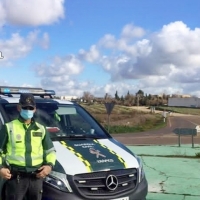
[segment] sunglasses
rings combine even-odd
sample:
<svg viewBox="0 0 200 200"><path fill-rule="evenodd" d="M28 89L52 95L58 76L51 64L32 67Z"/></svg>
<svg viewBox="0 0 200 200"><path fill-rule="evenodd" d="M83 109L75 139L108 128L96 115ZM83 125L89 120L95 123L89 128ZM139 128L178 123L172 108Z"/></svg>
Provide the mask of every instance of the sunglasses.
<svg viewBox="0 0 200 200"><path fill-rule="evenodd" d="M30 106L25 106L27 107L22 107L23 110L34 110L34 108Z"/></svg>

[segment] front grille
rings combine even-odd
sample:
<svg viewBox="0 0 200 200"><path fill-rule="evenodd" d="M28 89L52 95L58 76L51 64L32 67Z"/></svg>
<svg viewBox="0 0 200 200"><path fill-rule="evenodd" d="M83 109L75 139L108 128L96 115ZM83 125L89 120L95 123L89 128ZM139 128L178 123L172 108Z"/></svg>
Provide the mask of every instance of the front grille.
<svg viewBox="0 0 200 200"><path fill-rule="evenodd" d="M97 198L103 196L104 198L123 193L132 190L136 187L137 183L137 169L133 168L129 169L125 169L106 171L97 172L82 174L78 174L74 175L73 180L75 186L80 195L90 199L95 198ZM110 190L106 184L106 180L109 175L114 175L114 177L116 177L118 181L118 185L116 189L114 190Z"/></svg>

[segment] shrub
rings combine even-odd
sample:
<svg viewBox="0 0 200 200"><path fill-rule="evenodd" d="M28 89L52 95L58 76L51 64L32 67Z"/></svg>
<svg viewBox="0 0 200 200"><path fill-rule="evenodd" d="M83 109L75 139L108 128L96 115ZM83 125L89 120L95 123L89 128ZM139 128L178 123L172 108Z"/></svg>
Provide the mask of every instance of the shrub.
<svg viewBox="0 0 200 200"><path fill-rule="evenodd" d="M197 154L196 152L196 157L200 158L200 152L198 152Z"/></svg>

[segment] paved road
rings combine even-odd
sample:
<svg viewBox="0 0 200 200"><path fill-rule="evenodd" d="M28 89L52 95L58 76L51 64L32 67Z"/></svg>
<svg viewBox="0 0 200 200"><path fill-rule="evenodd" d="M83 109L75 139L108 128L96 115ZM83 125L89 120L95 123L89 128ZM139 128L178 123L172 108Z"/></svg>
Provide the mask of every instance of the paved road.
<svg viewBox="0 0 200 200"><path fill-rule="evenodd" d="M190 128L195 129L199 124L200 126L200 116L186 115L181 115L175 114L173 115L168 117L166 121L166 127L158 130L149 131L145 132L135 133L117 134L113 134L113 137L117 139L119 141L127 145L145 145L149 144L153 145L154 144L158 145L167 144L178 144L178 136L172 132L176 128ZM181 144L191 144L192 142L192 137L190 136L183 136L185 137L181 137ZM197 136L194 137L194 143L199 143L200 145L200 131Z"/></svg>

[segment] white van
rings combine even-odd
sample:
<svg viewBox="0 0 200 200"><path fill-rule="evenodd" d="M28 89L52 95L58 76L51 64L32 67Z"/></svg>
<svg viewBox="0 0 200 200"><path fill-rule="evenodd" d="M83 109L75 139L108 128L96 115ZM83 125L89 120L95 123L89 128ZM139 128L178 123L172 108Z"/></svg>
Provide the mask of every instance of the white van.
<svg viewBox="0 0 200 200"><path fill-rule="evenodd" d="M40 88L33 88L11 87L0 86L0 129L4 123L6 123L18 117L18 113L16 106L19 101L19 94L26 92L31 93L36 97L37 110L34 117L37 121L46 126L55 147L57 156L56 164L51 174L44 179L43 200L145 200L147 195L148 186L141 160L125 146L114 139L108 133L88 112L77 103L68 101L60 100L52 98L55 93L53 90L44 90ZM1 180L2 196L4 191L4 181Z"/></svg>

